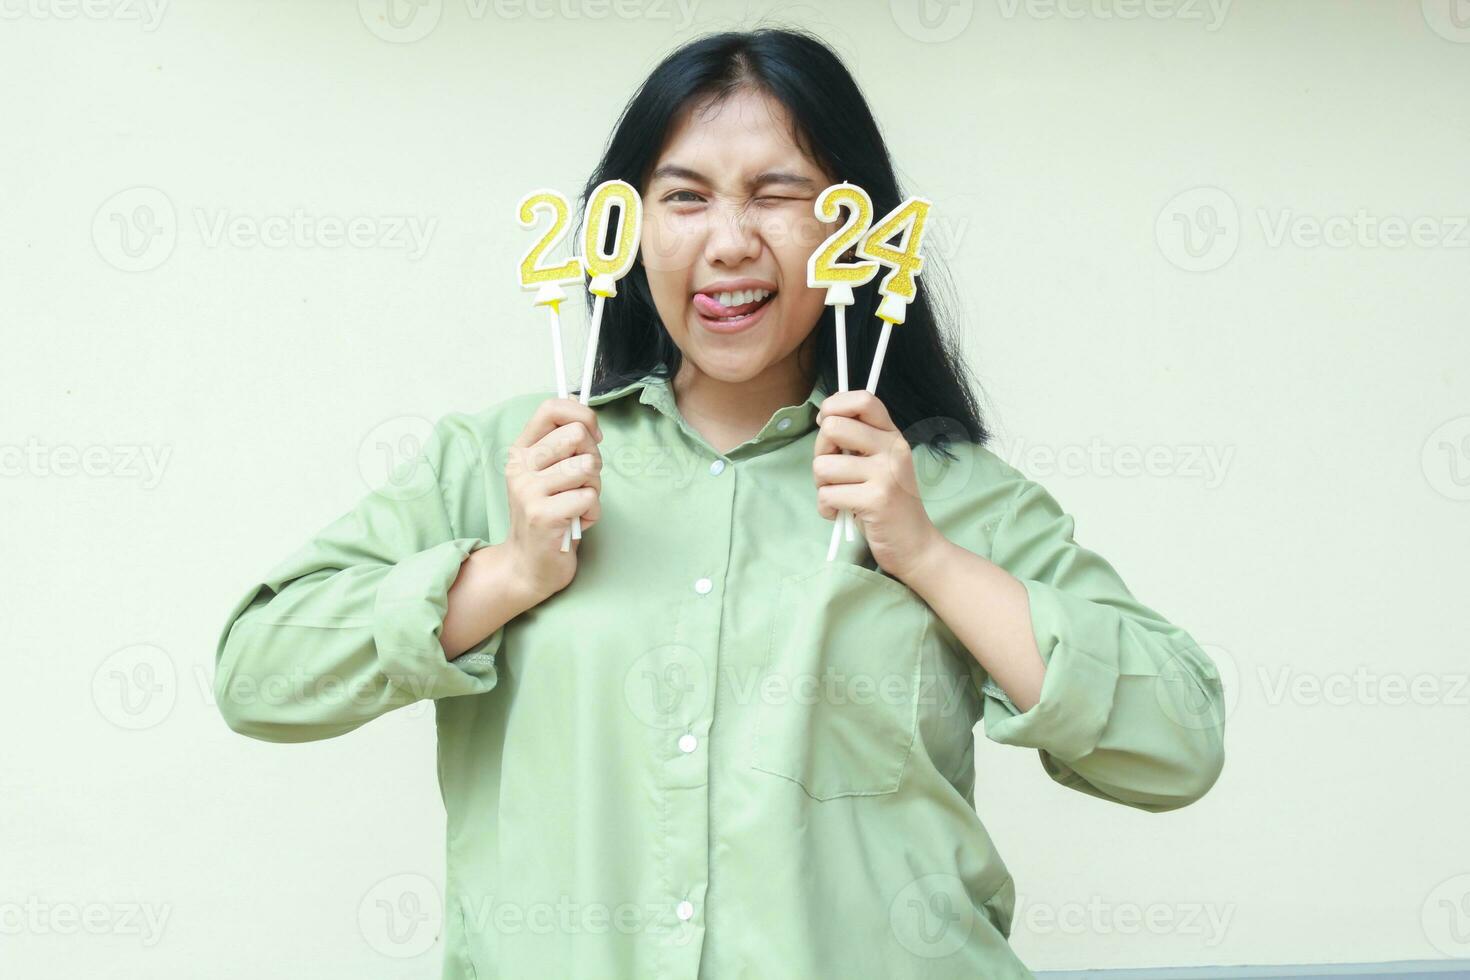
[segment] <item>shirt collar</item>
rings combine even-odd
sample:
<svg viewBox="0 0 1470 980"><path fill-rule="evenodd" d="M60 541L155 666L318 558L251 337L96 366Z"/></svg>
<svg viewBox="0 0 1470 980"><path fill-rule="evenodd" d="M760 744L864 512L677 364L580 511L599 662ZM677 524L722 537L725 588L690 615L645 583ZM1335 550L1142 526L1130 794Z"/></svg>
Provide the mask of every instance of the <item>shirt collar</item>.
<svg viewBox="0 0 1470 980"><path fill-rule="evenodd" d="M828 394L817 380L803 403L779 408L755 436L723 455L734 456L751 446L767 447L769 443L797 438L804 435L816 427L816 414ZM640 403L649 405L679 424L692 437L701 443L707 445L699 434L689 426L678 409L670 381L653 371L638 379L615 388L589 397L588 404L595 407L638 391Z"/></svg>

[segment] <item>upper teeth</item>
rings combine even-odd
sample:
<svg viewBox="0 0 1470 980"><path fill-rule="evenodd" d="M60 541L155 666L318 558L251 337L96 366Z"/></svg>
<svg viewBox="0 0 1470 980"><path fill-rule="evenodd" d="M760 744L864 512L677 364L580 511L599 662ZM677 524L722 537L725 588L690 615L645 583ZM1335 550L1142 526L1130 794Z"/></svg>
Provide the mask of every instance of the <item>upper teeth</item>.
<svg viewBox="0 0 1470 980"><path fill-rule="evenodd" d="M720 305L728 307L741 305L762 300L771 295L773 291L762 289L753 289L733 292L728 291L716 293L715 298Z"/></svg>

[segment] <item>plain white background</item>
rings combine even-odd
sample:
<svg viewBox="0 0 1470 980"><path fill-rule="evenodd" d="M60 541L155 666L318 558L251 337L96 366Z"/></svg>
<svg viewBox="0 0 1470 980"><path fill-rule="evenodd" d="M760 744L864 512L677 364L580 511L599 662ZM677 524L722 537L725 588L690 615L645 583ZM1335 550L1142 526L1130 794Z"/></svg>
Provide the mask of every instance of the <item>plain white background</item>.
<svg viewBox="0 0 1470 980"><path fill-rule="evenodd" d="M1049 782L1034 753L978 740L978 809L1019 881L1014 946L1033 968L1424 959L1470 955L1470 848L1463 833L1470 709L1466 552L1470 551L1469 202L1470 11L1430 1L1010 0L790 4L572 0L283 3L0 0L0 325L0 444L5 676L0 692L0 973L6 976L436 978L443 835L430 706L418 704L334 741L288 746L253 742L226 729L211 701L214 648L227 611L256 578L365 493L435 417L552 385L547 334L511 277L528 237L512 221L515 200L537 185L577 194L631 90L666 51L704 31L767 21L811 27L839 48L870 97L906 186L936 202L928 249L947 263L959 295L959 324L1002 455L1051 489L1078 521L1077 539L1108 557L1139 597L1191 631L1222 667L1231 706L1225 775L1199 804L1159 816L1081 796ZM579 365L584 328L569 319L568 362Z"/></svg>

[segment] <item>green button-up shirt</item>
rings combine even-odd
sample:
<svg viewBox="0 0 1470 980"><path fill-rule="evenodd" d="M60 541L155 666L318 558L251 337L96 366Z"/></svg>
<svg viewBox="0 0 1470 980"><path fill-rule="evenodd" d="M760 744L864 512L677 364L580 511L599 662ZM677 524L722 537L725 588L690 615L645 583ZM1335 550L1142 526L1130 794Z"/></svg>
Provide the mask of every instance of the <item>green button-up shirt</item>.
<svg viewBox="0 0 1470 980"><path fill-rule="evenodd" d="M831 524L818 514L811 466L821 392L776 412L755 437L721 454L682 418L668 383L651 376L591 398L603 427L602 518L582 539L573 583L450 662L437 639L461 560L508 535L505 454L547 392L514 396L478 413L442 417L421 457L332 523L250 589L230 613L217 650L216 700L231 729L265 741L294 742L339 736L398 706L434 699L447 833L445 978L475 978L1006 978L1032 975L1008 947L1015 884L974 809L973 728L982 721L989 740L1037 750L1047 773L1065 787L1149 811L1191 803L1212 785L1223 763L1220 675L1188 634L1136 600L1107 561L1073 541L1073 522L1048 492L981 446L957 443L953 462L915 450L926 511L946 538L1003 566L1024 583L1045 675L1039 703L1021 713L924 601L873 565L860 538L826 561Z"/></svg>

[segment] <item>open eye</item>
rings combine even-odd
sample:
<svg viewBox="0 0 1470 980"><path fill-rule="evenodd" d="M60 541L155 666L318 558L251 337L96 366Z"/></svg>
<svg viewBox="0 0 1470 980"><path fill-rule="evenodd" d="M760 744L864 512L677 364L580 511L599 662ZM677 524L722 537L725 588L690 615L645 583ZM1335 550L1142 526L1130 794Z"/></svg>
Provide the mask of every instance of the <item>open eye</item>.
<svg viewBox="0 0 1470 980"><path fill-rule="evenodd" d="M676 190L663 197L662 200L665 203L696 203L700 200L699 195L692 191L688 190Z"/></svg>

